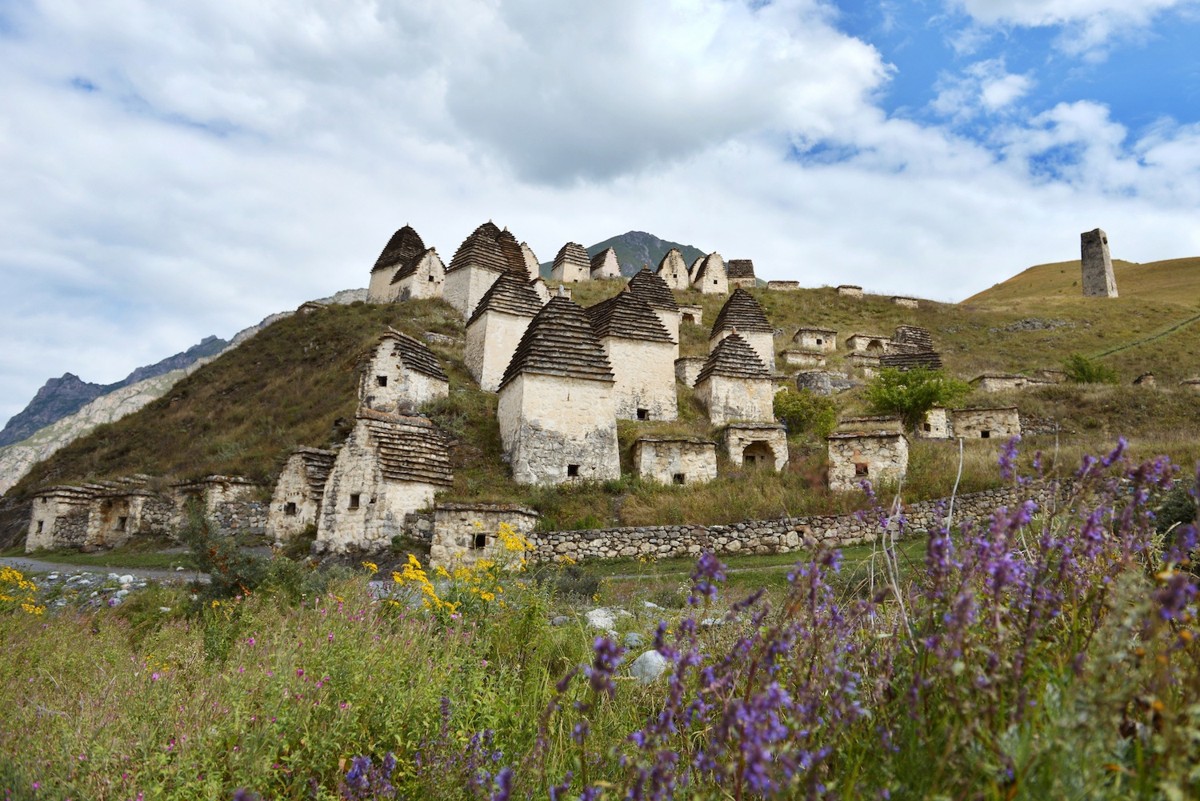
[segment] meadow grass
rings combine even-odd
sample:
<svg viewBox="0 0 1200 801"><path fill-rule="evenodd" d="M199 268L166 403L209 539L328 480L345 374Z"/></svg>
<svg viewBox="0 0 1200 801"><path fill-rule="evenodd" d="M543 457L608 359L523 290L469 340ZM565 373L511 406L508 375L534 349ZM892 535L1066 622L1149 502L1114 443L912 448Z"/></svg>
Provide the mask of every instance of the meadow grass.
<svg viewBox="0 0 1200 801"><path fill-rule="evenodd" d="M984 529L903 538L902 521L885 521L899 545L768 556L583 566L603 579L599 601L629 607L614 640L584 626L580 601L555 592L568 566L541 566L514 573L485 566L438 578L413 562L391 582L367 562L357 573L312 584L289 567L245 597L189 597L187 589L154 587L111 608L30 612L0 600L0 705L0 786L13 798L248 798L420 797L433 799L588 798L1183 798L1200 791L1194 772L1200 739L1200 652L1194 635L1197 584L1185 568L1194 527L1163 541L1155 532L1152 499L1178 475L1163 461L1138 466L1117 452L1096 463L1056 513L1025 506L1000 511ZM650 650L664 656L669 676L644 685L626 671L633 658ZM671 595L669 609L646 608L637 601ZM29 593L28 581L4 574L16 592ZM643 639L627 653L620 645L632 633Z"/></svg>

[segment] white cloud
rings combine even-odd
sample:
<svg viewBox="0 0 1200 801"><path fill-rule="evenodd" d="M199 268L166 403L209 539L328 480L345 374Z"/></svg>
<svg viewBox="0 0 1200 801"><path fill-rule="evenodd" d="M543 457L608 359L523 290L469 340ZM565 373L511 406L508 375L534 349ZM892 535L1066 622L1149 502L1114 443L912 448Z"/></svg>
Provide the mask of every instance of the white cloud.
<svg viewBox="0 0 1200 801"><path fill-rule="evenodd" d="M0 325L0 419L17 412L45 378L68 371L106 383L214 333L227 336L267 314L367 281L369 267L394 229L409 222L448 260L462 238L482 220L495 218L547 259L568 239L588 244L634 228L754 261L764 277L795 278L807 285L859 283L878 291L960 299L1033 263L1075 256L1080 231L1103 225L1121 256L1142 260L1200 252L1193 225L1200 131L1164 122L1139 139L1111 121L1101 105L1069 104L1028 122L1019 115L1028 80L994 64L969 75L967 106L1007 120L996 141L985 146L941 128L887 117L874 102L891 71L873 48L834 29L828 9L814 0L783 0L757 9L724 0L535 4L528 0L299 0L252 3L208 0L172 6L132 0L43 0L13 18L0 71L0 169L7 191L0 195L0 284L7 290ZM1086 156L1051 174L1038 168L1056 148Z"/></svg>
<svg viewBox="0 0 1200 801"><path fill-rule="evenodd" d="M1058 46L1067 53L1100 58L1104 56L1104 46L1114 38L1134 36L1143 33L1159 15L1167 11L1191 9L1197 6L1196 0L953 0L959 6L977 22L985 26L1056 27L1064 29L1058 39Z"/></svg>
<svg viewBox="0 0 1200 801"><path fill-rule="evenodd" d="M1028 74L1014 74L1008 72L1003 57L976 62L968 66L958 75L941 74L935 87L938 94L930 105L938 114L960 121L972 118L981 113L995 113L1007 110L1033 89L1036 81Z"/></svg>

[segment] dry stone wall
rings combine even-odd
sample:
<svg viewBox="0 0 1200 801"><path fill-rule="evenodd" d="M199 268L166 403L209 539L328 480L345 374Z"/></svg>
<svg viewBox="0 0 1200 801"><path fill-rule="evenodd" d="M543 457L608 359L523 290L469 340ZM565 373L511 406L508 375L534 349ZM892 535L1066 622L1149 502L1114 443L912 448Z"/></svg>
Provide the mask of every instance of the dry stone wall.
<svg viewBox="0 0 1200 801"><path fill-rule="evenodd" d="M869 513L837 516L807 516L713 526L689 525L634 527L579 531L536 532L531 538L535 546L533 560L547 562L567 557L577 561L645 557L660 558L694 556L707 550L719 555L787 553L816 545L840 547L876 542L881 533L877 518ZM1053 485L1040 485L1035 487L1003 488L957 496L954 506L954 525L986 523L995 510L1033 499L1042 508L1057 496ZM945 499L906 504L903 509L907 523L906 536L921 536L940 525L944 514Z"/></svg>

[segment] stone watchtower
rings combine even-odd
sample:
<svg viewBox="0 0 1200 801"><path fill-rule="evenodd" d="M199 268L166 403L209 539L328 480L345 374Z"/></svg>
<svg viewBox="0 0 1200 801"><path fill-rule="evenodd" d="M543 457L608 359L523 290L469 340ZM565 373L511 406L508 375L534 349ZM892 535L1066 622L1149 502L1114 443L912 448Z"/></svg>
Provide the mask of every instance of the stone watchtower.
<svg viewBox="0 0 1200 801"><path fill-rule="evenodd" d="M603 480L620 478L620 468L614 396L614 375L607 356L584 310L562 295L551 299L529 324L500 384L497 415L503 448L510 462L514 480L523 484L556 484L586 479Z"/></svg>
<svg viewBox="0 0 1200 801"><path fill-rule="evenodd" d="M1081 234L1082 287L1084 297L1118 297L1117 289L1111 260L1107 235L1102 229L1098 228Z"/></svg>
<svg viewBox="0 0 1200 801"><path fill-rule="evenodd" d="M644 420L674 420L677 416L674 365L678 344L662 324L652 308L627 288L623 292L585 310L594 331L606 353L614 375L614 396L616 416L621 419Z"/></svg>

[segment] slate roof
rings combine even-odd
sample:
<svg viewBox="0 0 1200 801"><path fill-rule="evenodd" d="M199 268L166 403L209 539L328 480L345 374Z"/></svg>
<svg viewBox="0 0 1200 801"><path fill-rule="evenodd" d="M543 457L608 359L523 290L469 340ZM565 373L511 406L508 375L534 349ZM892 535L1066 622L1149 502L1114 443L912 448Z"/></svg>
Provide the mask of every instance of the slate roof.
<svg viewBox="0 0 1200 801"><path fill-rule="evenodd" d="M607 257L611 252L615 264L617 265L618 273L620 266L615 251L611 246L593 256L590 260L590 271L595 272L603 268Z"/></svg>
<svg viewBox="0 0 1200 801"><path fill-rule="evenodd" d="M709 376L718 376L734 378L771 379L772 375L755 351L738 333L734 332L719 342L709 355L696 380L697 386Z"/></svg>
<svg viewBox="0 0 1200 801"><path fill-rule="evenodd" d="M591 262L586 250L583 246L573 242L567 242L560 250L556 256L553 263L553 269L558 269L562 264L567 263L579 266L585 273L590 274L591 266Z"/></svg>
<svg viewBox="0 0 1200 801"><path fill-rule="evenodd" d="M929 330L918 326L903 325L896 328L892 338L893 342L916 346L923 351L933 351L933 345L932 337Z"/></svg>
<svg viewBox="0 0 1200 801"><path fill-rule="evenodd" d="M437 254L435 248L429 248L408 261L395 274L392 279L391 283L395 284L416 273L417 268L427 255L431 255L437 259Z"/></svg>
<svg viewBox="0 0 1200 801"><path fill-rule="evenodd" d="M393 344L393 355L397 356L406 368L440 380L448 382L448 378L434 354L423 342L394 329L389 329L381 338L381 344L390 340Z"/></svg>
<svg viewBox="0 0 1200 801"><path fill-rule="evenodd" d="M581 379L613 382L614 378L607 356L596 335L584 310L566 297L557 296L552 298L530 322L505 372L500 388L523 373L554 375Z"/></svg>
<svg viewBox="0 0 1200 801"><path fill-rule="evenodd" d="M381 253L372 269L372 272L391 267L397 264L407 265L411 262L417 260L427 249L418 233L407 224L394 233Z"/></svg>
<svg viewBox="0 0 1200 801"><path fill-rule="evenodd" d="M533 318L542 308L541 300L529 281L515 274L505 274L500 276L480 300L467 324L468 327L487 311L499 312Z"/></svg>
<svg viewBox="0 0 1200 801"><path fill-rule="evenodd" d="M524 253L520 244L509 230L505 229L497 236L497 241L504 259L506 271L523 276L528 280L528 272Z"/></svg>
<svg viewBox="0 0 1200 801"><path fill-rule="evenodd" d="M477 228L462 242L447 268L447 272L452 272L472 264L497 272L504 272L509 264L498 240L502 231L490 221Z"/></svg>
<svg viewBox="0 0 1200 801"><path fill-rule="evenodd" d="M942 363L939 353L929 350L910 353L900 353L884 354L879 357L879 366L885 368L893 368L906 371L916 368L922 368L934 370L942 368Z"/></svg>
<svg viewBox="0 0 1200 801"><path fill-rule="evenodd" d="M677 269L683 272L688 272L688 267L680 251L676 248L671 248L663 257L660 261L656 271L660 273L665 269Z"/></svg>
<svg viewBox="0 0 1200 801"><path fill-rule="evenodd" d="M626 290L609 299L584 309L597 337L615 337L653 342L675 343L653 310L646 302L631 292Z"/></svg>
<svg viewBox="0 0 1200 801"><path fill-rule="evenodd" d="M725 330L735 329L748 332L773 333L774 329L769 322L762 308L755 298L743 288L739 287L734 290L721 309L710 332L710 338Z"/></svg>
<svg viewBox="0 0 1200 801"><path fill-rule="evenodd" d="M752 259L731 259L726 263L727 277L731 279L738 278L756 278Z"/></svg>
<svg viewBox="0 0 1200 801"><path fill-rule="evenodd" d="M630 292L641 299L653 309L676 312L680 310L671 290L663 278L644 267L631 278L627 285Z"/></svg>
<svg viewBox="0 0 1200 801"><path fill-rule="evenodd" d="M381 473L385 479L393 481L411 481L449 486L453 481L449 455L450 438L439 428L425 418L389 414L363 408L358 411L357 418L367 428L370 444L377 453Z"/></svg>
<svg viewBox="0 0 1200 801"><path fill-rule="evenodd" d="M336 452L308 447L299 447L293 453L301 457L304 473L304 478L311 497L319 502L322 498L326 481L336 459Z"/></svg>

